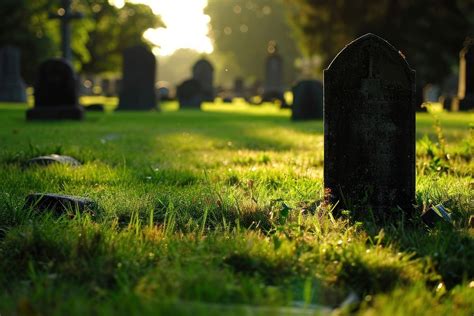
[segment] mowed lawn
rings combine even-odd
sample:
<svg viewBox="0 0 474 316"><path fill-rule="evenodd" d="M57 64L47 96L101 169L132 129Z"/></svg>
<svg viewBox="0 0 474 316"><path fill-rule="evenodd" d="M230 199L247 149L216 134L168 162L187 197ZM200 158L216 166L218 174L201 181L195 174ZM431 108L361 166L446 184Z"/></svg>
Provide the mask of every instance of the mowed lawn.
<svg viewBox="0 0 474 316"><path fill-rule="evenodd" d="M0 104L0 315L79 315L94 314L127 315L278 315L314 315L337 308L340 313L354 312L367 315L472 315L474 311L474 229L468 218L474 214L473 173L474 113L440 113L435 116L425 113L417 115L417 213L412 220L374 224L369 215L365 221L354 220L349 209L338 217L320 205L323 193L323 121L291 122L289 110L280 110L271 104L258 107L242 104L206 104L203 111L176 111L176 104L169 103L159 112L88 112L84 122L25 122L25 106ZM33 192L67 194L92 198L100 205L95 214L57 217L47 213L39 214L23 207L26 195ZM72 156L84 163L79 167L61 166L24 168L23 163L32 157L53 153ZM429 229L418 218L422 209L440 202L451 211L454 222ZM353 303L341 305L350 296Z"/></svg>

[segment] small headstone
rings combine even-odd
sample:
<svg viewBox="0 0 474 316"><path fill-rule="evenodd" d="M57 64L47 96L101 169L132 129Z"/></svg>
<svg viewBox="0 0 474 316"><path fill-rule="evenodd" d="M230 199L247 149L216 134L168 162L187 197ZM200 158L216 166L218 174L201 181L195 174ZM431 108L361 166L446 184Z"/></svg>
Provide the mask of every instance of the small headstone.
<svg viewBox="0 0 474 316"><path fill-rule="evenodd" d="M63 155L51 154L53 155L42 156L36 157L31 159L26 162L26 166L38 165L45 166L56 163L68 165L73 166L78 166L82 164L79 161L72 157Z"/></svg>
<svg viewBox="0 0 474 316"><path fill-rule="evenodd" d="M316 80L304 80L297 83L298 84L292 88L293 95L292 116L293 120L323 119L323 86L321 82Z"/></svg>
<svg viewBox="0 0 474 316"><path fill-rule="evenodd" d="M25 202L25 208L34 210L40 212L51 211L58 216L66 214L73 217L77 212L83 213L87 212L95 215L95 211L97 210L97 206L96 202L90 199L76 196L42 193L34 193L27 196Z"/></svg>
<svg viewBox="0 0 474 316"><path fill-rule="evenodd" d="M169 88L162 86L162 87L157 88L160 101L167 101L171 100L170 92Z"/></svg>
<svg viewBox="0 0 474 316"><path fill-rule="evenodd" d="M187 79L177 87L177 96L179 104L181 109L200 109L202 104L203 100L202 92L200 83L194 79Z"/></svg>
<svg viewBox="0 0 474 316"><path fill-rule="evenodd" d="M385 215L385 211L399 207L408 212L412 211L415 198L415 72L409 66L402 54L385 40L372 34L366 34L347 45L336 57L324 73L324 180L326 201L332 204L339 202L338 207L367 211L372 208L376 217Z"/></svg>
<svg viewBox="0 0 474 316"><path fill-rule="evenodd" d="M81 120L84 116L84 111L82 107L78 105L78 98L76 81L76 77L72 67L65 59L50 59L40 64L39 73L35 86L34 97L35 103L34 108L27 111L27 120L34 120L71 119L76 120Z"/></svg>
<svg viewBox="0 0 474 316"><path fill-rule="evenodd" d="M278 52L277 46L275 42L270 42L267 50L268 54L265 65L265 77L263 89L264 89L262 97L263 101L270 101L279 100L283 105L287 105L284 98L283 73L283 59Z"/></svg>
<svg viewBox="0 0 474 316"><path fill-rule="evenodd" d="M115 82L111 79L105 78L104 80L103 78L101 82L102 94L107 97L111 97L116 95L115 86L114 87Z"/></svg>
<svg viewBox="0 0 474 316"><path fill-rule="evenodd" d="M459 111L466 111L474 109L474 39L467 43L460 53L459 81L458 93L459 103Z"/></svg>
<svg viewBox="0 0 474 316"><path fill-rule="evenodd" d="M438 85L432 84L428 84L423 88L424 102L428 102L432 103L434 102L438 102L438 101L440 94L440 88Z"/></svg>
<svg viewBox="0 0 474 316"><path fill-rule="evenodd" d="M234 82L234 84L233 93L235 97L240 98L245 97L245 89L244 80L241 78L236 78Z"/></svg>
<svg viewBox="0 0 474 316"><path fill-rule="evenodd" d="M202 91L203 101L213 102L215 97L215 93L213 83L214 69L212 65L207 59L201 59L195 63L192 69L193 79L197 80L200 83Z"/></svg>
<svg viewBox="0 0 474 316"><path fill-rule="evenodd" d="M0 48L0 102L27 102L26 92L26 88L20 74L20 51L18 48L11 46L7 46Z"/></svg>
<svg viewBox="0 0 474 316"><path fill-rule="evenodd" d="M434 227L438 224L443 222L448 223L452 223L451 213L447 211L445 207L441 204L439 204L431 207L427 210L421 215L422 220L426 225L430 227Z"/></svg>
<svg viewBox="0 0 474 316"><path fill-rule="evenodd" d="M457 97L457 93L459 76L455 74L450 74L443 82L441 88L441 94L438 101L443 104L443 108L448 111L452 111L453 109L453 100Z"/></svg>
<svg viewBox="0 0 474 316"><path fill-rule="evenodd" d="M144 46L140 45L126 49L123 54L123 75L120 90L120 98L118 108L120 110L149 110L157 108L158 102L155 88L156 74L156 58L150 50Z"/></svg>

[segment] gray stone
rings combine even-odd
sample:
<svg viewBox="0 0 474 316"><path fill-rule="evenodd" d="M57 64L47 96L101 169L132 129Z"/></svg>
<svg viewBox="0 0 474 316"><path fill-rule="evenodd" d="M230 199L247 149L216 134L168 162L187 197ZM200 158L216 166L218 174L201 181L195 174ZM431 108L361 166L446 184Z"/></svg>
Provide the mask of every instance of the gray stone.
<svg viewBox="0 0 474 316"><path fill-rule="evenodd" d="M474 109L474 40L471 40L466 43L465 47L461 50L460 55L459 78L458 96L459 100L459 111L465 111Z"/></svg>
<svg viewBox="0 0 474 316"><path fill-rule="evenodd" d="M303 80L293 87L292 91L293 93L292 118L294 120L323 119L323 86L321 82L316 80Z"/></svg>
<svg viewBox="0 0 474 316"><path fill-rule="evenodd" d="M82 107L78 105L78 97L76 80L76 76L72 67L65 59L49 59L41 64L39 70L39 74L36 82L34 95L35 101L34 108L27 111L27 120L55 120L66 119L81 120L84 116L84 111Z"/></svg>
<svg viewBox="0 0 474 316"><path fill-rule="evenodd" d="M20 51L18 48L11 46L7 46L0 48L0 102L27 102L26 88L20 74Z"/></svg>
<svg viewBox="0 0 474 316"><path fill-rule="evenodd" d="M234 97L240 98L244 98L246 97L245 90L244 80L243 79L239 77L238 79L237 77L234 81L233 93Z"/></svg>
<svg viewBox="0 0 474 316"><path fill-rule="evenodd" d="M201 59L195 63L192 69L193 79L199 82L201 87L202 93L203 101L212 102L214 101L215 95L214 87L213 85L214 69L212 65L207 59Z"/></svg>
<svg viewBox="0 0 474 316"><path fill-rule="evenodd" d="M387 210L399 207L411 213L415 199L415 71L411 69L402 54L385 40L372 34L366 34L347 45L336 57L324 72L324 180L326 201L333 204L339 202L340 207L364 211L371 208L376 216L384 217Z"/></svg>
<svg viewBox="0 0 474 316"><path fill-rule="evenodd" d="M267 101L271 102L275 100L279 100L283 106L287 104L286 103L284 97L283 72L283 59L278 51L277 44L270 42L268 49L268 54L265 65L265 78L263 88L263 95L262 97L263 101Z"/></svg>
<svg viewBox="0 0 474 316"><path fill-rule="evenodd" d="M193 79L186 80L177 87L177 96L179 104L181 109L200 109L203 101L202 89L200 84L197 80Z"/></svg>
<svg viewBox="0 0 474 316"><path fill-rule="evenodd" d="M66 195L43 193L35 193L27 195L24 207L27 209L31 209L39 212L52 211L56 216L65 215L73 217L77 212L84 213L88 213L95 215L97 208L97 203L90 199L81 197Z"/></svg>
<svg viewBox="0 0 474 316"><path fill-rule="evenodd" d="M152 52L145 46L140 45L126 49L123 54L123 75L121 83L118 110L147 110L156 109L158 105L158 101L155 88L156 76L156 59Z"/></svg>
<svg viewBox="0 0 474 316"><path fill-rule="evenodd" d="M73 166L78 166L82 164L79 161L72 157L63 155L51 154L52 155L42 156L36 157L31 159L26 162L26 166L38 165L45 166L56 163L68 165Z"/></svg>

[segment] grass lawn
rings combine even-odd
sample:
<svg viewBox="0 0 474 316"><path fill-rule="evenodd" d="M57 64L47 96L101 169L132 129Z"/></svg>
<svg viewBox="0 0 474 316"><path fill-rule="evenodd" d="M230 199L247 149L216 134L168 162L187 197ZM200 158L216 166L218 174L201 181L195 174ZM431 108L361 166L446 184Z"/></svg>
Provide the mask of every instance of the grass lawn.
<svg viewBox="0 0 474 316"><path fill-rule="evenodd" d="M418 211L434 203L442 203L452 211L454 224L428 229L416 215L413 220L376 225L370 221L358 222L350 218L350 209L338 218L320 206L323 190L323 125L321 121L294 123L289 120L289 112L270 105L253 107L242 104L207 104L204 111L176 111L176 104L169 103L159 112L124 112L88 113L84 122L25 122L25 105L0 104L0 315L86 315L90 314L131 315L279 315L310 315L328 312L323 306L335 309L349 296L358 297L360 302L337 309L341 313L355 312L364 315L474 315L474 228L469 226L469 217L474 214L473 173L474 113L439 113L439 125L431 114L417 114L417 191ZM25 196L34 192L60 193L88 197L98 202L99 208L95 216L55 217L51 214L39 214L23 208ZM81 167L53 166L24 169L21 164L35 156L52 153L71 155L84 163Z"/></svg>

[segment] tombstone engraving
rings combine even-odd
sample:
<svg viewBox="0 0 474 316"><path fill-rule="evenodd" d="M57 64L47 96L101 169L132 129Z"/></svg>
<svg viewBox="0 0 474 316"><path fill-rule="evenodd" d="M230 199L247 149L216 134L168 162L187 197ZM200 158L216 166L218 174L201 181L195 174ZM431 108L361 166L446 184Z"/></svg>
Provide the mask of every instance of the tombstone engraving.
<svg viewBox="0 0 474 316"><path fill-rule="evenodd" d="M0 101L5 102L27 102L26 92L26 88L20 74L20 50L13 46L6 46L1 48L0 49Z"/></svg>
<svg viewBox="0 0 474 316"><path fill-rule="evenodd" d="M193 79L197 80L201 85L203 101L212 102L214 101L215 95L214 87L213 85L214 69L211 63L207 60L203 58L197 61L194 65L192 69Z"/></svg>
<svg viewBox="0 0 474 316"><path fill-rule="evenodd" d="M323 86L321 82L316 80L301 80L298 84L294 86L292 90L293 94L292 117L293 120L323 119Z"/></svg>
<svg viewBox="0 0 474 316"><path fill-rule="evenodd" d="M76 79L75 73L70 63L63 59L49 59L41 64L39 68L39 73L36 82L34 92L34 108L27 110L27 120L45 120L64 119L81 120L84 116L84 111L82 107L78 105L78 97Z"/></svg>
<svg viewBox="0 0 474 316"><path fill-rule="evenodd" d="M152 52L145 46L139 45L126 49L123 53L123 74L120 86L120 96L118 110L149 110L157 108L158 104L157 96L155 88L156 76L156 59Z"/></svg>
<svg viewBox="0 0 474 316"><path fill-rule="evenodd" d="M181 83L177 88L176 94L178 99L179 105L181 109L200 109L203 101L202 90L200 82L194 79L189 79Z"/></svg>
<svg viewBox="0 0 474 316"><path fill-rule="evenodd" d="M459 80L458 92L459 104L458 106L460 111L465 111L474 109L474 39L470 39L465 45L465 47L461 50L460 55Z"/></svg>
<svg viewBox="0 0 474 316"><path fill-rule="evenodd" d="M324 181L326 201L333 204L339 201L339 207L366 211L371 208L376 216L384 216L386 210L398 207L410 212L415 196L415 71L411 69L401 53L385 40L373 34L366 34L347 45L335 58L324 72Z"/></svg>
<svg viewBox="0 0 474 316"><path fill-rule="evenodd" d="M279 53L278 48L275 42L271 41L268 46L267 50L268 54L265 65L265 76L263 88L263 95L262 97L263 101L267 101L271 102L275 100L279 100L283 105L287 105L284 98L283 71L283 59Z"/></svg>

